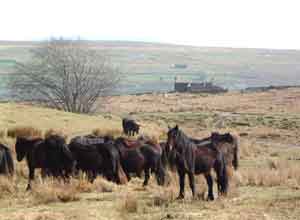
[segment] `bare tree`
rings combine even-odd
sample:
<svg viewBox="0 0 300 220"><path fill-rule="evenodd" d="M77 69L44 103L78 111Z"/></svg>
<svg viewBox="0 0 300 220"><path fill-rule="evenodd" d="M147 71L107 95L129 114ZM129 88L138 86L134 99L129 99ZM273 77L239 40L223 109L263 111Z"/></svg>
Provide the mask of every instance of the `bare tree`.
<svg viewBox="0 0 300 220"><path fill-rule="evenodd" d="M79 40L73 41L61 39L52 39L33 51L33 56L32 61L25 63L17 63L17 73L11 81L10 86L14 94L17 94L17 98L23 100L29 100L46 102L50 106L70 112L84 113L88 113L92 111L98 98L116 87L120 79L120 74L118 70L109 63L106 57L95 50L89 49L86 44Z"/></svg>

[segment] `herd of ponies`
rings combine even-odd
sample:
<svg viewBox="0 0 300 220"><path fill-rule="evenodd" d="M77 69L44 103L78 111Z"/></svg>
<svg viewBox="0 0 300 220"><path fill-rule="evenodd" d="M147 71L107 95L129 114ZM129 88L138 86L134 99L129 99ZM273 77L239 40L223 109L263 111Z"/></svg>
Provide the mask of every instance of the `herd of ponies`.
<svg viewBox="0 0 300 220"><path fill-rule="evenodd" d="M146 186L151 175L153 173L158 185L162 186L167 184L167 169L176 170L179 178L179 192L178 199L184 198L185 180L185 176L188 175L189 185L193 196L195 196L195 175L203 174L206 180L208 188L208 200L214 200L213 185L214 181L216 181L219 194L227 194L229 184L227 168L229 167L238 168L238 141L236 137L229 133L222 133L214 132L208 137L201 139L197 139L187 136L177 125L168 129L166 142L159 142L145 135L141 135L135 139L122 136L115 138L111 136L97 136L93 135L79 136L73 137L67 145L65 138L55 133L44 138L29 138L17 136L15 146L16 158L18 162L26 159L29 172L27 190L32 188L31 180L34 180L35 172L35 168L41 168L41 177L50 176L62 178L67 184L70 176L76 177L80 171L86 174L87 179L92 183L99 174L108 180L120 184L124 184L129 181L132 175L140 177L144 174L144 180L143 185ZM14 162L10 148L0 143L0 174L9 175L14 175ZM137 129L132 124L127 128L123 119L123 132L128 135L132 134L130 128ZM213 178L212 172L214 170L216 178ZM139 130L134 130L133 133Z"/></svg>

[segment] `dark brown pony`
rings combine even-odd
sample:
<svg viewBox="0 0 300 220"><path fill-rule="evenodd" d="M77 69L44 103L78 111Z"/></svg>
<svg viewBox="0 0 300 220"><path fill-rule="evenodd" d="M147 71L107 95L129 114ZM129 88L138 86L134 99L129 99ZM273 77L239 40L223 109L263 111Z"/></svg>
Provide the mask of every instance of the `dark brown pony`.
<svg viewBox="0 0 300 220"><path fill-rule="evenodd" d="M237 170L239 166L239 149L238 142L237 138L229 133L221 134L217 132L213 132L211 135L211 139L213 146L223 153L224 156L226 161L226 164L229 165L231 164L235 170Z"/></svg>
<svg viewBox="0 0 300 220"><path fill-rule="evenodd" d="M52 135L44 139L40 138L36 138L30 139L22 137L17 137L15 146L18 162L22 161L24 157L26 158L28 169L29 167L29 178L27 188L27 190L31 189L31 182L34 178L34 174L35 168L41 168L47 171L47 174L50 174L56 177L61 176L63 179L68 178L69 174L73 171L74 163L75 163L72 155L67 146L63 137L56 135Z"/></svg>
<svg viewBox="0 0 300 220"><path fill-rule="evenodd" d="M144 170L145 177L143 185L146 186L150 177L150 171L155 173L156 178L158 185L163 185L165 181L165 171L161 159L161 152L154 147L148 144L137 142L130 146L127 139L120 137L115 140L115 146L118 148L123 169L129 181L130 179L130 174L134 172L139 178Z"/></svg>
<svg viewBox="0 0 300 220"><path fill-rule="evenodd" d="M229 133L221 134L217 132L212 132L211 136L201 139L190 138L190 140L194 143L199 147L203 147L204 146L208 147L212 146L222 152L225 158L227 166L232 165L235 170L237 170L239 165L239 149L238 142L237 138Z"/></svg>
<svg viewBox="0 0 300 220"><path fill-rule="evenodd" d="M213 179L211 174L211 170L214 169L217 175L218 184L220 185L220 193L227 194L228 180L227 174L225 166L226 166L224 157L222 153L216 149L211 147L197 147L176 125L174 128L170 128L168 132L167 147L171 151L170 154L174 156L171 164L175 163L179 177L180 190L179 194L178 199L184 198L185 175L188 174L190 186L193 196L195 196L195 180L194 175L203 174L206 179L208 187L208 200L214 200L213 189Z"/></svg>

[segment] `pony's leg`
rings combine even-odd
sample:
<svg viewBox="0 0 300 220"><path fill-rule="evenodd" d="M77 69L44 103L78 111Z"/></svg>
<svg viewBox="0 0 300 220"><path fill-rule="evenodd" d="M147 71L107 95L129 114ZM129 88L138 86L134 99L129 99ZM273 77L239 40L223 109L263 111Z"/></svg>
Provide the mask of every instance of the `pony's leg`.
<svg viewBox="0 0 300 220"><path fill-rule="evenodd" d="M28 184L26 190L28 190L26 191L31 190L31 181L34 180L34 168L33 167L29 167L29 177Z"/></svg>
<svg viewBox="0 0 300 220"><path fill-rule="evenodd" d="M129 183L130 179L131 181L131 177L129 173L125 172L125 174Z"/></svg>
<svg viewBox="0 0 300 220"><path fill-rule="evenodd" d="M195 197L195 179L194 174L190 172L191 173L188 173L190 187L192 192L193 197Z"/></svg>
<svg viewBox="0 0 300 220"><path fill-rule="evenodd" d="M91 183L93 183L96 177L96 171L87 171L88 181Z"/></svg>
<svg viewBox="0 0 300 220"><path fill-rule="evenodd" d="M148 185L148 183L150 176L150 172L149 168L146 168L144 169L145 177L143 185L144 186Z"/></svg>
<svg viewBox="0 0 300 220"><path fill-rule="evenodd" d="M180 188L179 197L178 195L177 199L183 199L184 197L184 193L185 195L184 191L185 185L185 172L178 172L179 176L179 180Z"/></svg>
<svg viewBox="0 0 300 220"><path fill-rule="evenodd" d="M206 173L205 176L207 182L208 188L208 200L214 200L213 189L213 179L210 173Z"/></svg>

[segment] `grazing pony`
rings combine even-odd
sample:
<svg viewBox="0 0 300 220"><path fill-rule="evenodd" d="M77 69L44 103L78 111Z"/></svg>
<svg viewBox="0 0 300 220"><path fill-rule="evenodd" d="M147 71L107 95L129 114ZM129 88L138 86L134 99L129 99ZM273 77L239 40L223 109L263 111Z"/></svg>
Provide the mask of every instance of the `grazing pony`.
<svg viewBox="0 0 300 220"><path fill-rule="evenodd" d="M11 175L13 175L14 169L14 165L12 155L10 149L6 146L0 143L0 174Z"/></svg>
<svg viewBox="0 0 300 220"><path fill-rule="evenodd" d="M114 143L119 151L122 166L127 177L130 181L130 174L134 172L139 178L144 170L145 177L143 185L146 186L150 177L150 171L155 173L156 178L158 185L163 185L165 181L165 170L162 163L161 158L161 154L160 150L155 148L155 147L148 144L141 143L137 144L139 142L134 142L134 145L129 146L127 139L122 137L118 137Z"/></svg>
<svg viewBox="0 0 300 220"><path fill-rule="evenodd" d="M120 162L119 153L113 144L112 140L110 138L106 138L87 136L83 137L79 136L72 139L69 144L69 148L77 162L76 166L77 170L80 170L86 173L90 182L94 181L98 174L101 174L109 180L118 183L125 183L121 179L121 175L123 172Z"/></svg>
<svg viewBox="0 0 300 220"><path fill-rule="evenodd" d="M139 134L140 125L136 123L133 119L123 118L122 121L123 132L127 135L130 136L134 136L135 134Z"/></svg>
<svg viewBox="0 0 300 220"><path fill-rule="evenodd" d="M178 199L184 198L185 175L188 174L190 186L193 196L195 196L195 180L194 175L203 174L206 179L208 187L208 200L214 200L213 189L213 179L211 173L211 169L214 169L217 175L218 184L220 185L220 193L227 193L228 179L226 169L225 159L222 153L216 149L211 147L198 147L176 126L173 128L169 128L168 134L167 145L166 147L171 151L170 154L173 155L173 159L170 161L172 165L176 164L177 171L179 175L180 192L179 193Z"/></svg>
<svg viewBox="0 0 300 220"><path fill-rule="evenodd" d="M65 142L64 138L60 136L56 135L51 135L45 139L39 138L30 139L22 137L17 137L15 146L18 162L22 161L24 157L26 158L28 169L29 167L29 178L27 187L27 191L31 189L31 182L34 178L34 174L35 168L40 168L44 169L47 173L56 177L60 176L65 179L69 177L69 175L72 171L74 166L74 160L72 155Z"/></svg>

